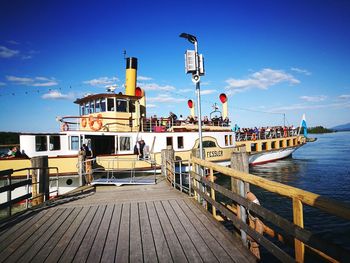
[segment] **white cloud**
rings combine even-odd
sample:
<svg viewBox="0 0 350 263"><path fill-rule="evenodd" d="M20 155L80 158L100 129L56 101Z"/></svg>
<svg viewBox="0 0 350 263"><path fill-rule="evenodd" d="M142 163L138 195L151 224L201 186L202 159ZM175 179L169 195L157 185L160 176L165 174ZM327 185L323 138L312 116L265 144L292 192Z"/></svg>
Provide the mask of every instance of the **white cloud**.
<svg viewBox="0 0 350 263"><path fill-rule="evenodd" d="M318 102L323 101L328 97L323 95L322 95L319 95L315 96L302 96L299 98L308 102Z"/></svg>
<svg viewBox="0 0 350 263"><path fill-rule="evenodd" d="M181 89L177 91L180 93L184 93L193 92L196 90L193 88L191 89Z"/></svg>
<svg viewBox="0 0 350 263"><path fill-rule="evenodd" d="M138 76L137 79L141 81L148 81L153 79L150 77L142 76Z"/></svg>
<svg viewBox="0 0 350 263"><path fill-rule="evenodd" d="M155 108L158 106L154 104L147 104L146 107L149 108Z"/></svg>
<svg viewBox="0 0 350 263"><path fill-rule="evenodd" d="M170 91L175 90L175 87L168 85L161 86L161 85L154 83L138 83L138 86L142 88L146 91L156 91L154 90L161 91Z"/></svg>
<svg viewBox="0 0 350 263"><path fill-rule="evenodd" d="M74 99L74 95L73 93L63 94L57 90L52 90L47 93L42 95L43 100L44 99L61 100L70 100Z"/></svg>
<svg viewBox="0 0 350 263"><path fill-rule="evenodd" d="M203 86L209 86L211 83L208 81L204 82L200 82L200 85Z"/></svg>
<svg viewBox="0 0 350 263"><path fill-rule="evenodd" d="M120 80L116 77L101 77L94 79L85 81L82 83L87 84L93 86L104 86L111 85Z"/></svg>
<svg viewBox="0 0 350 263"><path fill-rule="evenodd" d="M16 85L34 86L37 87L45 87L54 86L58 85L58 82L54 79L56 78L38 77L31 78L27 77L7 76L6 75L6 79Z"/></svg>
<svg viewBox="0 0 350 263"><path fill-rule="evenodd" d="M342 100L346 100L350 99L350 95L348 94L344 94L337 97Z"/></svg>
<svg viewBox="0 0 350 263"><path fill-rule="evenodd" d="M216 92L216 90L202 90L200 91L201 95L208 95L212 94Z"/></svg>
<svg viewBox="0 0 350 263"><path fill-rule="evenodd" d="M6 83L2 82L0 82L0 86L6 86Z"/></svg>
<svg viewBox="0 0 350 263"><path fill-rule="evenodd" d="M303 74L309 76L312 74L311 72L305 69L301 69L296 67L292 67L291 70L295 72Z"/></svg>
<svg viewBox="0 0 350 263"><path fill-rule="evenodd" d="M8 48L4 46L0 46L0 58L10 58L19 54L19 51L17 50L13 50Z"/></svg>
<svg viewBox="0 0 350 263"><path fill-rule="evenodd" d="M260 71L251 74L245 79L237 79L231 78L225 81L229 85L225 88L228 89L230 94L241 92L248 90L252 88L257 88L265 90L274 85L281 83L286 82L292 85L301 83L301 82L292 75L287 73L282 70L275 70L267 68Z"/></svg>
<svg viewBox="0 0 350 263"><path fill-rule="evenodd" d="M187 101L187 100L183 98L177 99L165 94L161 94L156 97L151 97L147 99L150 102L166 103L170 102L173 103L177 103Z"/></svg>

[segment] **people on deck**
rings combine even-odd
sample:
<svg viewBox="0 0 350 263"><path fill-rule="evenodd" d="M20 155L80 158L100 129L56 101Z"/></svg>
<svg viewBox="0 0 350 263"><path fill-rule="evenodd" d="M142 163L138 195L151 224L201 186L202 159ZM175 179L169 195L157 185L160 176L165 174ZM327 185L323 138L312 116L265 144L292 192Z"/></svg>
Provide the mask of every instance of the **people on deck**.
<svg viewBox="0 0 350 263"><path fill-rule="evenodd" d="M177 115L175 113L171 112L169 114L169 118L173 123L176 122L177 118Z"/></svg>
<svg viewBox="0 0 350 263"><path fill-rule="evenodd" d="M17 158L21 157L21 153L17 147L16 146L12 146L14 147L10 148L8 153L7 154L7 158Z"/></svg>

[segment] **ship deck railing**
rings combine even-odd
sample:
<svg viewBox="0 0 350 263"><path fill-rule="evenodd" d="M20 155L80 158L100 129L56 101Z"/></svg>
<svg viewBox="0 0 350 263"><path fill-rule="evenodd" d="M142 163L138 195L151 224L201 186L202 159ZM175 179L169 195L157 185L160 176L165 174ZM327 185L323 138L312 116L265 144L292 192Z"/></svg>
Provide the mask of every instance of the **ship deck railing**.
<svg viewBox="0 0 350 263"><path fill-rule="evenodd" d="M198 130L198 120L191 121L183 120L175 120L171 118L139 118L141 119L133 118L123 118L103 117L99 117L102 122L102 125L98 131L112 131L116 132L121 131L123 132L128 131L157 132L166 132L179 131ZM73 131L86 130L89 126L88 120L85 129L81 128L82 119L88 117L84 116L67 116L59 118L60 126L61 131ZM219 120L210 120L201 122L203 130L219 130L221 129L230 130L231 122L227 122ZM98 117L92 117L96 119Z"/></svg>
<svg viewBox="0 0 350 263"><path fill-rule="evenodd" d="M289 137L298 136L298 132L297 129L291 129L293 130L289 130L285 133L282 131L270 131L254 132L248 131L250 132L244 131L236 131L235 133L236 141L247 141L260 140L277 139Z"/></svg>

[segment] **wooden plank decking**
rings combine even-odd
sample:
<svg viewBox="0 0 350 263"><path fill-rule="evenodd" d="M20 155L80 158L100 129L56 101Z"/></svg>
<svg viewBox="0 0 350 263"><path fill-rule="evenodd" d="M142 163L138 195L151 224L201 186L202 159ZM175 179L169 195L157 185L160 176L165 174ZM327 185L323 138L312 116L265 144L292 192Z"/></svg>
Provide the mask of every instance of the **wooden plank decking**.
<svg viewBox="0 0 350 263"><path fill-rule="evenodd" d="M96 193L81 199L39 211L28 216L23 216L23 219L0 230L0 262L255 262L255 258L243 247L241 243L228 232L205 211L187 196L171 188L165 182L161 182L156 185L140 186L106 187L98 187Z"/></svg>

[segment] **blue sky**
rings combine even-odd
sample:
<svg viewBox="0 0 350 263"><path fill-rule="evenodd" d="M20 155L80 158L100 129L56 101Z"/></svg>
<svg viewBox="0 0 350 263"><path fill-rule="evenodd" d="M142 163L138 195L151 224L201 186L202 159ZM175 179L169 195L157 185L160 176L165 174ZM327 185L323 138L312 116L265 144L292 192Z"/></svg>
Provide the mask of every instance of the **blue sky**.
<svg viewBox="0 0 350 263"><path fill-rule="evenodd" d="M328 127L350 122L350 1L342 1L182 1L31 1L3 0L0 4L0 78L0 131L53 132L59 129L56 116L78 115L78 106L72 102L87 93L105 92L105 85L117 84L117 92L122 91L125 78L123 51L139 59L138 85L146 90L149 115L167 116L170 111L187 116L189 112L187 105L187 99L195 99L195 89L190 77L184 73L184 51L193 47L189 42L179 37L179 33L186 32L198 36L199 52L204 55L206 75L201 78L202 104L202 115L210 115L214 101L219 103L219 93L228 93L229 115L233 123L237 123L242 127L276 125L283 124L283 112L289 125L298 125L301 117L305 112L309 126L322 125Z"/></svg>

